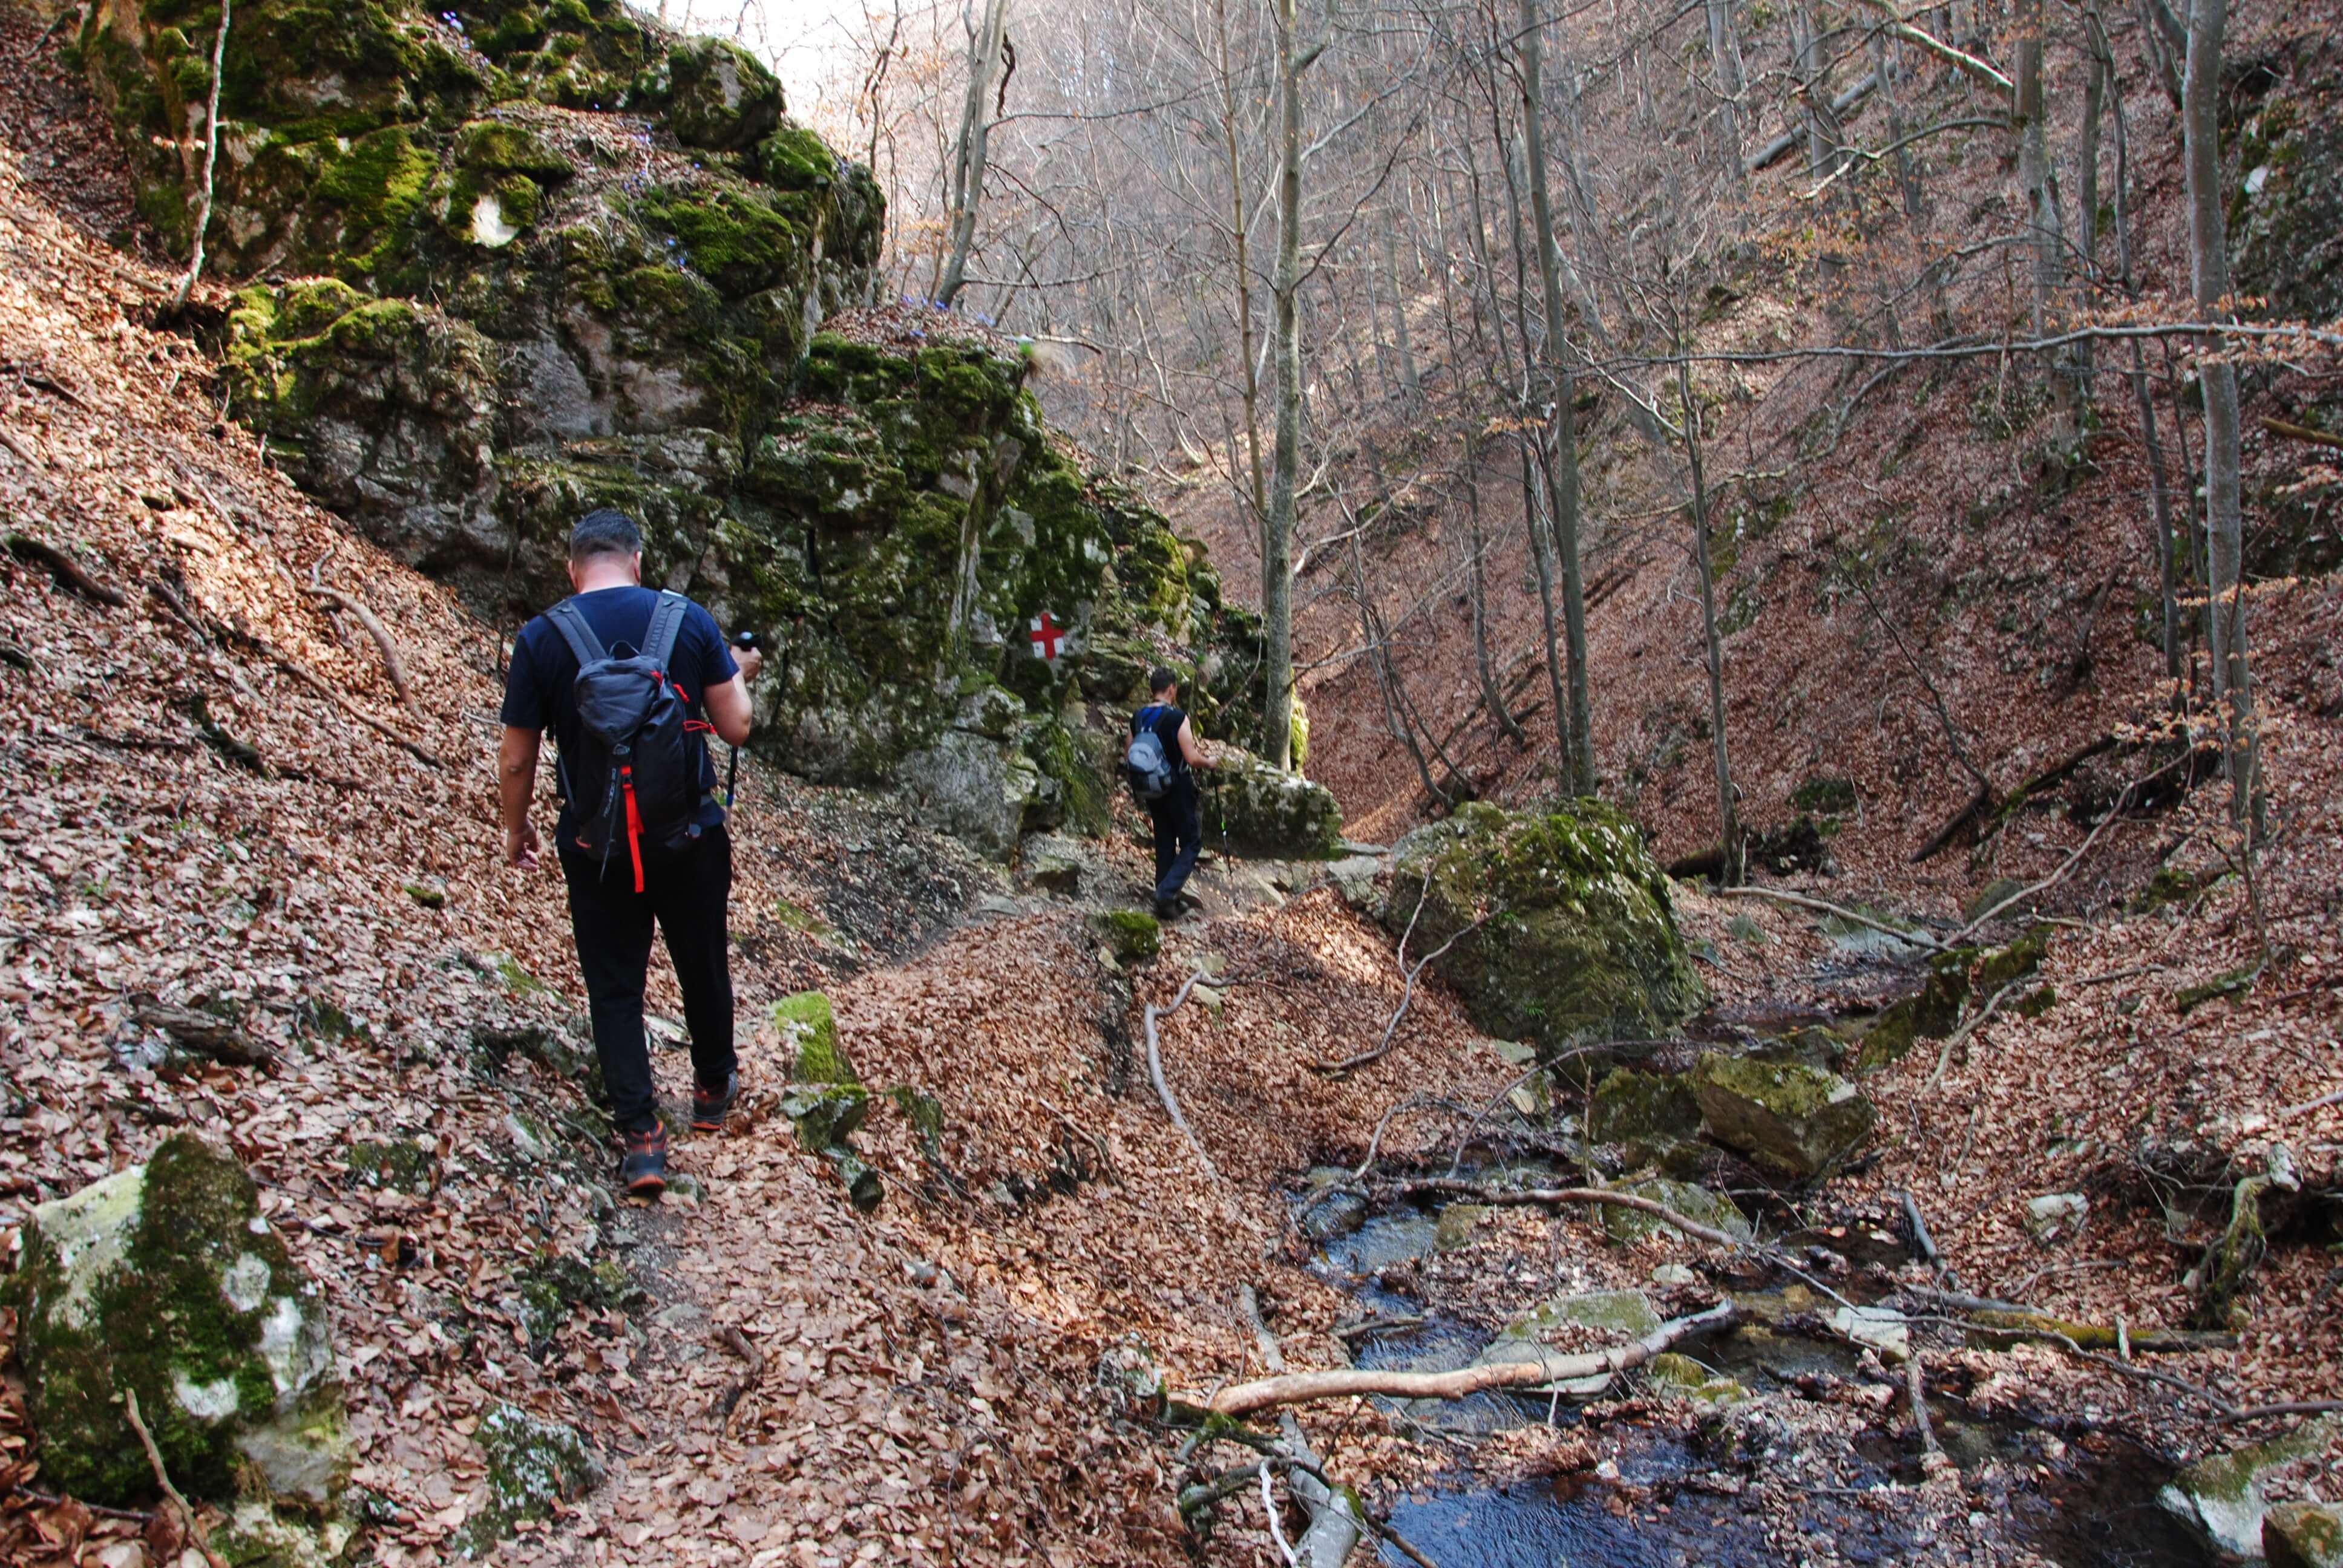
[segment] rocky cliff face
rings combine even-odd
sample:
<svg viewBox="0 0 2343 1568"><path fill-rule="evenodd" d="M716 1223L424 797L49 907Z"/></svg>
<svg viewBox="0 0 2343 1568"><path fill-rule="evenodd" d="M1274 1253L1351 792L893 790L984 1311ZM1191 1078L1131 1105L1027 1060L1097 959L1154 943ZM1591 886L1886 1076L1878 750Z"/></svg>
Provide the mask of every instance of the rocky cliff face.
<svg viewBox="0 0 2343 1568"><path fill-rule="evenodd" d="M210 272L239 284L223 329L230 403L301 485L375 540L507 622L559 595L566 531L586 509L616 505L644 523L647 579L695 594L733 626L770 638L773 674L758 690L767 743L793 769L827 781L902 781L932 819L999 853L1036 826L1102 828L1118 726L1090 709L1143 699L1143 669L1164 658L1198 673L1208 719L1259 662L1258 625L1221 605L1212 570L1139 497L1097 480L1042 423L1020 345L930 310L865 310L884 210L871 176L788 119L779 82L737 45L672 37L613 0L324 6L303 0L250 0L236 10L225 51ZM193 236L217 12L196 0L121 0L93 9L76 45L136 165L145 215L182 248ZM1038 658L1028 631L1044 620L1057 659Z"/></svg>

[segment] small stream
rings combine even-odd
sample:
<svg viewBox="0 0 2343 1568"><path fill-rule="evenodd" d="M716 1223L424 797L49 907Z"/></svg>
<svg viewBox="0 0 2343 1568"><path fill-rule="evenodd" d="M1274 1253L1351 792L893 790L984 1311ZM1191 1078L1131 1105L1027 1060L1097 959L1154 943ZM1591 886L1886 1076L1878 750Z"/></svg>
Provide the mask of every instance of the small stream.
<svg viewBox="0 0 2343 1568"><path fill-rule="evenodd" d="M1876 1382L1849 1342L1805 1330L1800 1316L1830 1304L1795 1285L1741 1294L1749 1326L1678 1346L1680 1352L1760 1395L1791 1393L1768 1404L1785 1439L1752 1462L1706 1421L1687 1429L1618 1418L1599 1428L1604 1462L1590 1471L1494 1483L1461 1467L1441 1483L1395 1500L1390 1523L1443 1568L1709 1568L1786 1562L1894 1563L1933 1557L1937 1540L1909 1487L1924 1475L1897 1408L1856 1439L1797 1426L1804 1395L1839 1382ZM2005 1548L2023 1547L2067 1568L2208 1568L2217 1559L2153 1502L2168 1472L2143 1456L2086 1452L2026 1423L1980 1420L1956 1398L1930 1398L1937 1439L1972 1483L1970 1521ZM1356 1365L1440 1372L1471 1363L1493 1334L1448 1312L1412 1265L1436 1251L1439 1207L1403 1203L1327 1241L1312 1259L1313 1271L1353 1297L1360 1318L1423 1320L1353 1340ZM1473 1438L1533 1422L1581 1423L1577 1407L1543 1395L1487 1392L1462 1402L1386 1402L1386 1407L1431 1433ZM1866 1263L1903 1261L1901 1244L1880 1233L1835 1232L1782 1238L1794 1245L1815 1241L1848 1257L1859 1280ZM1380 1562L1407 1561L1387 1544Z"/></svg>

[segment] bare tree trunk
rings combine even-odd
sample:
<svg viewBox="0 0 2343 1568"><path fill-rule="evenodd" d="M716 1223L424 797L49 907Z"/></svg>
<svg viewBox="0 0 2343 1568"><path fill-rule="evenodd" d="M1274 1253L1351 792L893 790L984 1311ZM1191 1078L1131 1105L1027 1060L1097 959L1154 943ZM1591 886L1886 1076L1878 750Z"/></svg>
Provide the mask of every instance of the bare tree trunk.
<svg viewBox="0 0 2343 1568"><path fill-rule="evenodd" d="M2087 302L2099 284L2097 219L2099 205L2098 164L2107 76L2105 59L2095 47L2088 50L2085 106L2079 151L2078 226L2077 241L2083 266L2084 297ZM2086 404L2093 396L2094 355L2092 343L2087 339L2074 349L2074 359Z"/></svg>
<svg viewBox="0 0 2343 1568"><path fill-rule="evenodd" d="M1869 44L1877 91L1885 106L1890 144L1896 176L1907 218L1916 230L1926 213L1925 194L1910 148L1906 145L1906 125L1896 87L1896 54L1900 53L1883 31L1875 31Z"/></svg>
<svg viewBox="0 0 2343 1568"><path fill-rule="evenodd" d="M1244 167L1237 121L1236 85L1229 51L1225 0L1214 0L1214 16L1221 105L1221 126L1228 169L1241 352L1242 387L1252 518L1257 529L1264 526L1267 509L1260 424L1260 377L1254 334L1254 306L1249 242L1250 217L1246 201Z"/></svg>
<svg viewBox="0 0 2343 1568"><path fill-rule="evenodd" d="M1268 759L1281 769L1291 767L1293 691L1292 638L1292 543L1297 523L1302 397L1299 306L1302 283L1300 247L1302 152L1299 81L1306 64L1298 38L1294 0L1274 0L1278 26L1281 132L1279 242L1273 286L1278 383L1271 493L1262 537L1262 601L1265 628L1263 743Z"/></svg>
<svg viewBox="0 0 2343 1568"><path fill-rule="evenodd" d="M1733 0L1706 0L1706 15L1713 77L1721 103L1722 138L1727 156L1727 168L1737 186L1746 186L1747 174L1743 163L1740 99L1744 87L1744 64L1735 23Z"/></svg>
<svg viewBox="0 0 2343 1568"><path fill-rule="evenodd" d="M2177 583L2177 543L2162 443L2145 361L2144 344L2134 339L2129 379L2139 417L2148 468L2161 603L2162 648L2175 710L2185 709L2187 696ZM2116 156L2113 208L2119 285L2127 298L2137 299L2132 255L2128 202L2130 178L2127 130L2121 95L2121 77L2112 69L2112 47L2099 17L2093 12L2089 16L2090 37L2102 75L2113 81L2117 93L2114 116Z"/></svg>
<svg viewBox="0 0 2343 1568"><path fill-rule="evenodd" d="M2063 285L2063 225L2056 206L2049 166L2044 79L2044 11L2042 0L2026 0L2017 17L2013 120L2018 141L2019 178L2027 214L2032 286L2031 319L2036 337L2047 336L2056 322L2056 294ZM2055 361L2050 370L2063 428L2070 433L2075 427L2073 387L2067 367Z"/></svg>
<svg viewBox="0 0 2343 1568"><path fill-rule="evenodd" d="M2237 374L2222 342L2215 340L2198 361L2206 410L2206 518L2210 568L2209 638L2216 692L2226 729L2233 821L2241 829L2258 829L2257 746L2241 578L2240 417ZM2183 115L2193 299L2209 321L2227 318L2231 286L2227 255L2217 122L2219 75L2228 0L2196 0L2188 28Z"/></svg>
<svg viewBox="0 0 2343 1568"><path fill-rule="evenodd" d="M954 152L950 191L950 254L934 297L939 304L949 308L963 284L982 196L991 123L993 79L1001 59L1010 0L985 0L982 17L971 34L969 53L969 82Z"/></svg>
<svg viewBox="0 0 2343 1568"><path fill-rule="evenodd" d="M1684 443L1691 472L1695 556L1703 616L1714 744L1714 763L1720 816L1719 882L1726 887L1739 884L1744 875L1744 847L1729 759L1721 638L1716 612L1708 512L1699 433L1699 412L1690 388L1681 317L1676 323L1677 381L1682 410Z"/></svg>
<svg viewBox="0 0 2343 1568"><path fill-rule="evenodd" d="M231 20L231 0L221 0L220 16L212 59L206 130L206 146L199 206L194 226L189 264L174 292L159 314L165 323L176 318L185 308L204 266L206 236L214 205L218 140L218 122L225 50Z"/></svg>
<svg viewBox="0 0 2343 1568"><path fill-rule="evenodd" d="M1398 268L1394 231L1388 214L1383 235L1383 256L1384 278L1393 297L1393 342L1398 360L1401 387L1405 395L1412 399L1420 392L1420 377L1410 338L1406 312L1409 295Z"/></svg>
<svg viewBox="0 0 2343 1568"><path fill-rule="evenodd" d="M1570 688L1567 764L1564 784L1573 793L1593 794L1596 786L1592 741L1584 605L1579 536L1579 477L1575 433L1574 375L1565 341L1559 254L1548 190L1542 122L1544 112L1542 23L1534 0L1520 0L1522 92L1524 106L1525 148L1546 323L1544 340L1552 390L1551 452L1546 471L1558 549Z"/></svg>
<svg viewBox="0 0 2343 1568"><path fill-rule="evenodd" d="M1832 106L1829 70L1807 0L1798 0L1789 12L1795 75L1799 83L1810 176L1818 180L1827 177L1836 168L1842 142L1841 128Z"/></svg>

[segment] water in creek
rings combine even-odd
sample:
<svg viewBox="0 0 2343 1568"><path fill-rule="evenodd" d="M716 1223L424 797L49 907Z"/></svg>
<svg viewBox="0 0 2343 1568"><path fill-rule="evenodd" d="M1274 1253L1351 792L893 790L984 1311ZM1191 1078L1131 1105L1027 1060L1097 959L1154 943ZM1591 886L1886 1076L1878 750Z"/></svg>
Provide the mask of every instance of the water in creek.
<svg viewBox="0 0 2343 1568"><path fill-rule="evenodd" d="M1608 1464L1600 1471L1490 1484L1461 1471L1449 1483L1395 1499L1389 1523L1442 1568L1723 1568L1821 1559L1861 1564L1910 1562L1936 1543L1910 1509L1871 1505L1922 1474L1909 1443L1880 1434L1840 1451L1811 1486L1771 1487L1772 1507L1761 1501L1759 1486L1729 1482L1688 1433L1620 1422L1604 1428ZM1939 1439L1964 1471L2000 1457L2036 1477L2031 1489L2012 1489L2004 1503L2007 1539L2067 1568L2210 1568L2212 1555L2153 1502L2168 1472L2145 1458L2106 1457L2069 1449L2023 1423L1981 1421L1950 1400L1931 1402ZM1326 1242L1313 1262L1322 1276L1352 1293L1365 1318L1403 1322L1353 1342L1358 1365L1436 1371L1467 1365L1490 1335L1378 1279L1434 1251L1437 1210L1402 1204ZM1678 1348L1762 1395L1816 1376L1859 1377L1853 1347L1782 1327L1720 1335ZM1488 1392L1463 1402L1412 1402L1391 1408L1426 1431L1470 1437L1534 1422L1577 1422L1575 1407L1544 1396ZM1861 1264L1892 1241L1858 1234L1818 1233L1785 1239L1828 1245ZM1777 1317L1807 1306L1795 1290L1747 1297L1753 1318ZM1408 1561L1387 1544L1381 1562Z"/></svg>

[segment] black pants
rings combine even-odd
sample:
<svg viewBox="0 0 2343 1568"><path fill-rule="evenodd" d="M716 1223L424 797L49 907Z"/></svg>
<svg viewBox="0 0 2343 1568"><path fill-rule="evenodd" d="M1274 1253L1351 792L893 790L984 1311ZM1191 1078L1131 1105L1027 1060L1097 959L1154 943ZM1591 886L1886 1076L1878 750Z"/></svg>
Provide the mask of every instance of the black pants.
<svg viewBox="0 0 2343 1568"><path fill-rule="evenodd" d="M1184 779L1149 808L1152 824L1156 884L1153 897L1158 903L1169 903L1176 899L1194 868L1201 848L1201 800L1195 782Z"/></svg>
<svg viewBox="0 0 2343 1568"><path fill-rule="evenodd" d="M681 989L696 1079L709 1087L724 1083L736 1068L727 910L731 878L731 850L725 829L717 826L682 850L645 859L643 893L633 891L631 867L615 858L605 879L598 860L565 853L561 857L579 963L588 994L595 1047L617 1124L623 1132L648 1129L658 1118L643 1021L644 990L655 921L662 933Z"/></svg>

